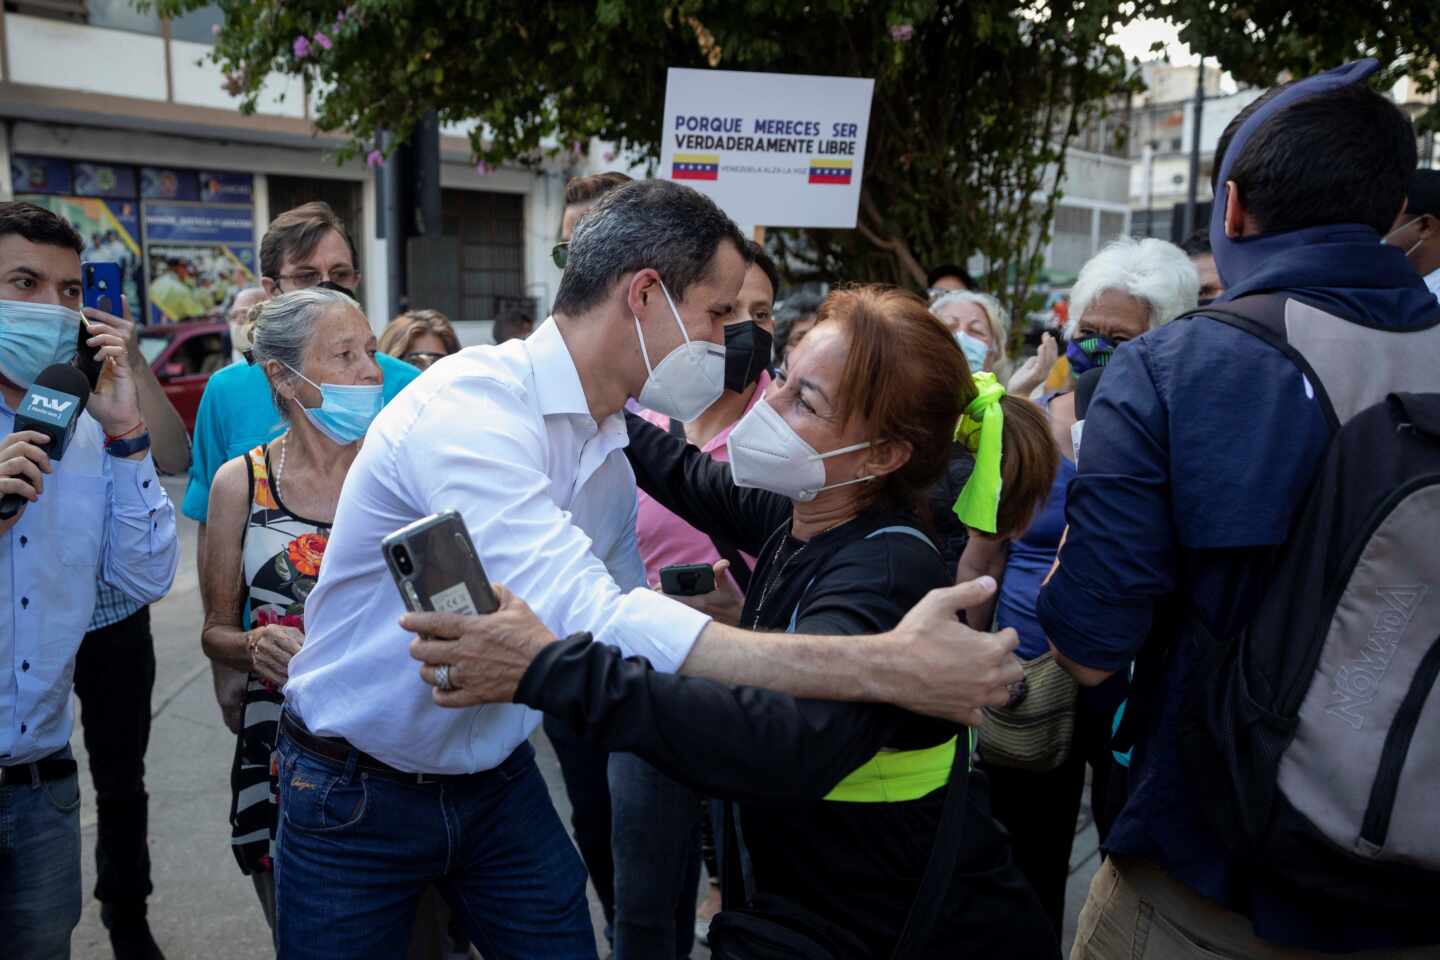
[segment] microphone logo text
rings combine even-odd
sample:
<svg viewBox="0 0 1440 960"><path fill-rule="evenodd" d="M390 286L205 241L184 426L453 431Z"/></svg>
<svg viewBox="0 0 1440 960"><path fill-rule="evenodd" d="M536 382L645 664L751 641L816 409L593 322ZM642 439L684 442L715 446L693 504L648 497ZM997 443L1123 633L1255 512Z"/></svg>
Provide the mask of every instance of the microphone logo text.
<svg viewBox="0 0 1440 960"><path fill-rule="evenodd" d="M31 397L30 407L32 412L45 412L53 414L63 414L75 402L71 400L62 400L37 395Z"/></svg>

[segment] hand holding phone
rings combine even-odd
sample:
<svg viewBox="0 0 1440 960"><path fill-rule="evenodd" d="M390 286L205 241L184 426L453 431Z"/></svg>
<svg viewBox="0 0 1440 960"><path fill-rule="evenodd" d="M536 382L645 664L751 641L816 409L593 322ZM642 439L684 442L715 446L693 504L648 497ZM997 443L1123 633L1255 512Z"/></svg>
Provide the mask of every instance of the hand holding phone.
<svg viewBox="0 0 1440 960"><path fill-rule="evenodd" d="M87 261L82 264L82 306L97 309L114 316L120 316L122 312L123 275L119 265L113 262ZM88 328L88 319L80 330L77 348L77 366L87 376L93 389L97 386L103 365L95 349L88 346L87 341L92 335Z"/></svg>

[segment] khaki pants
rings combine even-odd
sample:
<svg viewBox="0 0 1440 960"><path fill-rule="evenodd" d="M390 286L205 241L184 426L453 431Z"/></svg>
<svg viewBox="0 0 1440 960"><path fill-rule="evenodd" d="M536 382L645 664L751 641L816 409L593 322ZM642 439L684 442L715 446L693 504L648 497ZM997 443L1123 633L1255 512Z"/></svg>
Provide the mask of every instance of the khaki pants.
<svg viewBox="0 0 1440 960"><path fill-rule="evenodd" d="M1168 877L1159 867L1144 861L1109 858L1101 866L1093 880L1081 914L1070 960L1337 960L1337 955L1278 947L1256 938L1249 919L1223 908ZM1432 960L1440 956L1440 946L1393 951L1369 951L1341 955L1347 960Z"/></svg>

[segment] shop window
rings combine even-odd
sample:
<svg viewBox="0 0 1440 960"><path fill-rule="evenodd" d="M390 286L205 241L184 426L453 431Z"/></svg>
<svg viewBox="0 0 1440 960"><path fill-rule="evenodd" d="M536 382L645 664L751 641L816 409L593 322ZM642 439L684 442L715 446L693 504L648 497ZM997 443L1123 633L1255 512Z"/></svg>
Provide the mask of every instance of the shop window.
<svg viewBox="0 0 1440 960"><path fill-rule="evenodd" d="M209 374L218 371L230 361L230 352L224 337L218 333L190 337L181 344L172 356L170 362L181 366L181 375Z"/></svg>

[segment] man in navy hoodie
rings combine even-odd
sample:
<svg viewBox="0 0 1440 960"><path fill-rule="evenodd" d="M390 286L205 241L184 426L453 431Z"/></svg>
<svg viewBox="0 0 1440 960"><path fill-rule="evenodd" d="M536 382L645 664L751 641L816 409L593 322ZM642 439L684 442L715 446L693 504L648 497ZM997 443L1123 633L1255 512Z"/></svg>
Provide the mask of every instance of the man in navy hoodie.
<svg viewBox="0 0 1440 960"><path fill-rule="evenodd" d="M1285 540L1332 436L1312 386L1287 356L1250 334L1201 315L1156 329L1116 350L1086 419L1085 456L1068 501L1069 534L1057 572L1039 597L1038 614L1060 659L1082 683L1093 684L1128 667L1147 643L1164 643L1164 622L1182 608L1196 611L1216 637L1230 634L1250 617L1263 593L1266 564ZM1388 330L1419 330L1440 324L1440 307L1398 248L1380 243L1401 209L1416 161L1415 132L1402 112L1362 81L1376 66L1369 61L1272 90L1234 120L1219 144L1211 240L1225 292L1215 306L1261 291L1278 292L1346 321ZM1364 915L1327 913L1232 861L1204 816L1205 785L1189 783L1181 766L1177 736L1180 702L1195 663L1182 647L1157 672L1137 673L1131 701L1152 704L1137 725L1125 803L1107 837L1108 858L1092 883L1073 958L1310 957L1309 951L1385 951L1384 956L1434 956L1440 928L1433 917L1415 917L1408 926L1370 922Z"/></svg>

